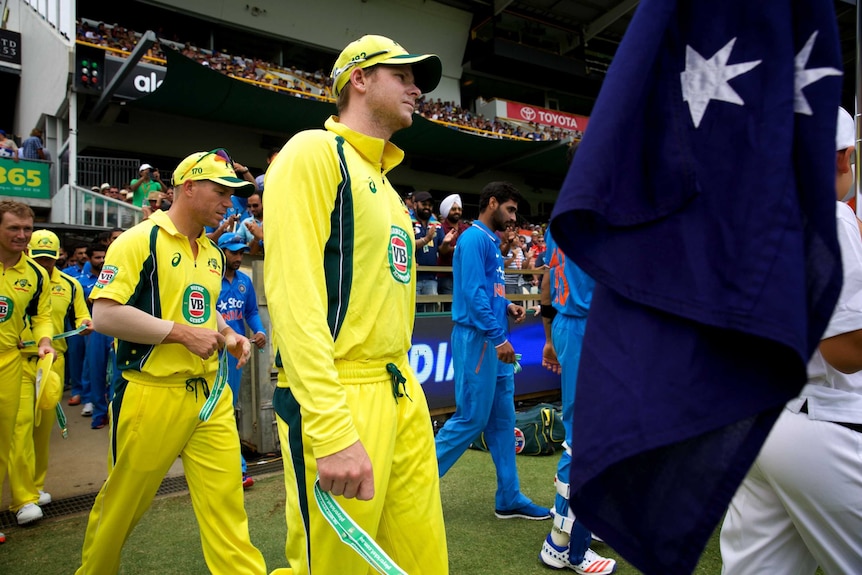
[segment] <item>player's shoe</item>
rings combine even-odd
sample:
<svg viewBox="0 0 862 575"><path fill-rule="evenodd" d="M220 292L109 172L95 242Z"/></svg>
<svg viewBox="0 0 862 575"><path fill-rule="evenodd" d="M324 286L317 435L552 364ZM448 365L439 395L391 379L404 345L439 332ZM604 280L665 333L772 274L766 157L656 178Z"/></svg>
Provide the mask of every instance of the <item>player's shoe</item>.
<svg viewBox="0 0 862 575"><path fill-rule="evenodd" d="M585 553L584 559L579 564L574 564L569 561L569 549L568 545L561 547L554 544L550 533L543 544L539 557L540 561L547 566L556 569L570 569L581 575L607 575L615 572L616 560L603 557L588 548Z"/></svg>
<svg viewBox="0 0 862 575"><path fill-rule="evenodd" d="M79 395L72 395L68 401L68 405L70 406L74 406L82 404L81 403L81 399Z"/></svg>
<svg viewBox="0 0 862 575"><path fill-rule="evenodd" d="M248 489L254 485L254 480L251 476L247 475L244 475L242 481L242 486L244 490Z"/></svg>
<svg viewBox="0 0 862 575"><path fill-rule="evenodd" d="M532 503L530 503L521 507L510 510L504 510L496 509L495 514L497 518L502 519L521 518L531 520L545 520L551 518L551 511L547 508L538 506Z"/></svg>
<svg viewBox="0 0 862 575"><path fill-rule="evenodd" d="M81 412L81 416L88 417L92 416L94 407L92 403L88 402L83 405L83 407Z"/></svg>
<svg viewBox="0 0 862 575"><path fill-rule="evenodd" d="M23 506L16 514L16 518L18 525L24 525L43 518L43 513L40 507L32 503L30 503Z"/></svg>
<svg viewBox="0 0 862 575"><path fill-rule="evenodd" d="M0 532L0 544L5 543L6 541L6 537L4 533Z"/></svg>
<svg viewBox="0 0 862 575"><path fill-rule="evenodd" d="M50 494L44 491L40 490L39 493L38 505L41 506L49 504L52 502L52 498Z"/></svg>

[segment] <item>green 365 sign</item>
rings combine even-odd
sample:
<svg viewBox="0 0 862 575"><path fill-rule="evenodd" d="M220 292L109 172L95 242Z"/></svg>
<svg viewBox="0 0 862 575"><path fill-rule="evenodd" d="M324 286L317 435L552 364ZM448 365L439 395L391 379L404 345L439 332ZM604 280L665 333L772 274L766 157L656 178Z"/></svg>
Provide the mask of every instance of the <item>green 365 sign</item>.
<svg viewBox="0 0 862 575"><path fill-rule="evenodd" d="M16 162L10 159L0 159L0 195L13 196L25 198L50 199L49 178L49 170L50 164L46 163L23 160Z"/></svg>

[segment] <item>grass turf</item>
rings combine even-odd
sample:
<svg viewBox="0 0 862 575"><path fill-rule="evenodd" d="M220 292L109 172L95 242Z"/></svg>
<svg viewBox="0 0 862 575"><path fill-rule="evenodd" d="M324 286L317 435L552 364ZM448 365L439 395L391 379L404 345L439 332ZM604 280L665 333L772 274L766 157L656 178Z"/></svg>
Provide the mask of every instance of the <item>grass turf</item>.
<svg viewBox="0 0 862 575"><path fill-rule="evenodd" d="M551 525L550 521L500 520L494 517L495 476L490 454L469 450L441 481L451 575L548 575L555 572L542 566L536 558ZM185 574L206 573L196 522L187 493L157 498L124 546L120 573L126 575L149 574ZM15 527L5 531L9 541L0 547L0 573L8 575L69 575L79 566L87 514L41 521L32 527ZM269 571L286 565L283 548L286 533L282 476L277 474L259 478L245 496L252 540L264 555ZM522 490L538 504L549 505L553 502L553 479L559 454L550 456L519 456L517 460ZM709 543L694 574L713 575L721 571L717 530ZM618 559L617 575L633 575L640 573L603 544L595 544L594 551Z"/></svg>

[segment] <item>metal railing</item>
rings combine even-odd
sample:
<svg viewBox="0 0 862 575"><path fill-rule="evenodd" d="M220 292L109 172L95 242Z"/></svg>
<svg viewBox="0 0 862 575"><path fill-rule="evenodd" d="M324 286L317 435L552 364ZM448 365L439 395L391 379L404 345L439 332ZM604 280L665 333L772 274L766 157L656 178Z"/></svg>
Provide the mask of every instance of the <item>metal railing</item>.
<svg viewBox="0 0 862 575"><path fill-rule="evenodd" d="M142 221L144 217L142 209L125 202L114 199L81 187L64 185L52 199L52 222L78 226L86 226L106 228L118 228L127 229Z"/></svg>
<svg viewBox="0 0 862 575"><path fill-rule="evenodd" d="M121 189L128 187L132 178L138 177L138 169L141 164L141 160L136 158L114 158L94 156L77 156L77 184L86 189L106 183L116 186ZM69 183L68 179L69 171L68 161L64 159L61 171L61 186Z"/></svg>

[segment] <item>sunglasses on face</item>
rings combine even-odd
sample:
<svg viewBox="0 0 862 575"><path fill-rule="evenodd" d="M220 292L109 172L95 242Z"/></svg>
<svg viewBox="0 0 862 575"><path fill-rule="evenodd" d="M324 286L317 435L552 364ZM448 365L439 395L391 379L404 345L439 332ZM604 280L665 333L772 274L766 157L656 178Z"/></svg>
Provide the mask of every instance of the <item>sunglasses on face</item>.
<svg viewBox="0 0 862 575"><path fill-rule="evenodd" d="M186 170L178 179L178 180L182 181L185 177L197 164L210 155L214 155L226 162L229 167L233 168L233 161L227 151L221 147L207 152L200 157L190 166ZM174 178L172 182L175 186L177 178Z"/></svg>

